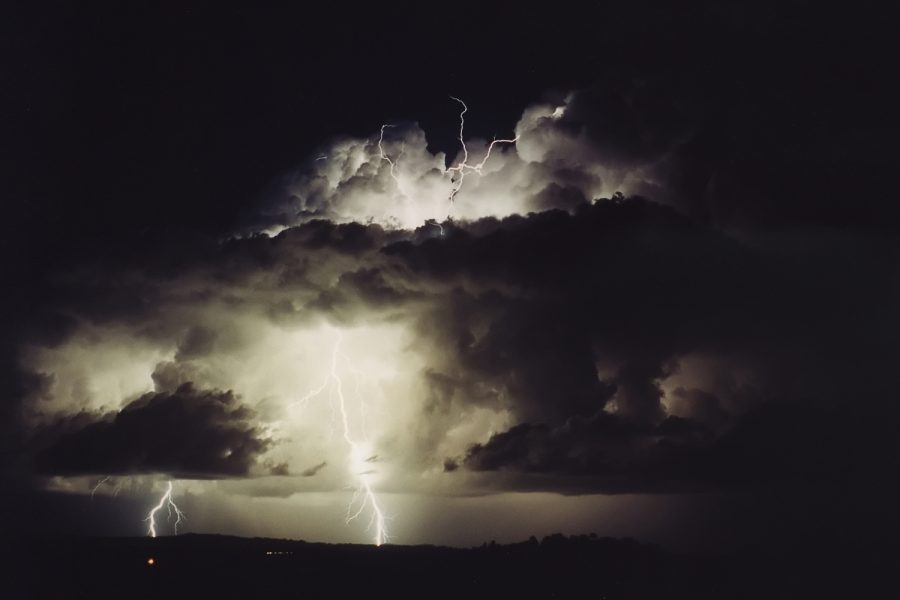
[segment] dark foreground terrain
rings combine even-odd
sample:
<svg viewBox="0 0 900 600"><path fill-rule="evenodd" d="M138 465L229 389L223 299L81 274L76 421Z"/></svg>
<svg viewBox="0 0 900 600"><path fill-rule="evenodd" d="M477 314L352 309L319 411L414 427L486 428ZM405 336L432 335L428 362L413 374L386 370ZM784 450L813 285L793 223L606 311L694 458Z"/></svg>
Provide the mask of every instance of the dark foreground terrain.
<svg viewBox="0 0 900 600"><path fill-rule="evenodd" d="M896 546L849 548L818 544L800 552L775 553L752 550L720 555L676 554L627 539L553 536L512 545L487 544L470 550L427 546L371 546L318 544L295 541L193 534L161 538L30 537L4 541L4 598L120 598L496 598L593 598L597 599L656 598L669 599L895 597L890 580L897 564Z"/></svg>

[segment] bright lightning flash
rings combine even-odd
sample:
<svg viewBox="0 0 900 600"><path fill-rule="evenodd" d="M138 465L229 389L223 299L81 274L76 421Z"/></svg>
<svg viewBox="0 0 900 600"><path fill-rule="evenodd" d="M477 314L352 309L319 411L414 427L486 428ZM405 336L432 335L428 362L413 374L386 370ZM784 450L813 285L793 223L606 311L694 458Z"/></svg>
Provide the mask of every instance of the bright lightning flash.
<svg viewBox="0 0 900 600"><path fill-rule="evenodd" d="M469 152L464 138L465 114L469 110L464 101L456 97L449 97L463 106L459 116L460 120L460 126L458 139L462 150L462 160L452 167L446 168L445 175L450 174L451 188L447 213L443 220L449 220L454 200L461 189L467 173L482 175L484 166L490 157L496 144L513 144L519 140L519 136L509 139L493 139L488 146L485 154L481 161L475 164L469 164ZM398 190L405 198L409 198L402 186L401 180L397 172L397 163L386 153L383 145L384 141L385 129L396 126L392 124L382 124L378 141L379 156L381 160L388 163L390 176L396 182ZM444 234L444 227L437 218L427 219L425 223L438 227L442 237Z"/></svg>
<svg viewBox="0 0 900 600"><path fill-rule="evenodd" d="M175 503L172 498L173 485L170 480L167 484L167 489L157 505L152 508L145 520L149 522L148 535L153 538L157 537L156 522L155 517L157 512L165 506L168 508L168 515L170 520L174 511L176 518L174 525L174 532L176 536L178 532L177 527L182 520L186 518L184 514Z"/></svg>
<svg viewBox="0 0 900 600"><path fill-rule="evenodd" d="M367 531L374 529L374 545L380 546L389 540L386 525L386 519L369 479L373 472L365 467L374 459L366 450L365 444L354 439L351 432L350 417L344 392L344 385L339 373L339 358L349 361L348 357L341 352L342 335L339 330L332 351L330 372L322 385L306 394L299 402L305 403L330 387L336 396L341 420L343 437L350 451L349 470L359 483L347 509L346 523L349 524L365 512L367 508L371 511Z"/></svg>
<svg viewBox="0 0 900 600"><path fill-rule="evenodd" d="M388 162L390 169L390 176L394 179L397 184L398 189L403 193L400 180L395 171L395 163L386 153L383 147L385 129L393 127L395 126L392 124L384 124L381 126L378 147L381 160Z"/></svg>
<svg viewBox="0 0 900 600"><path fill-rule="evenodd" d="M468 163L469 155L464 136L464 115L469 110L464 101L456 97L451 96L451 98L462 105L462 110L460 113L460 121L459 138L463 154L462 160L455 166L447 169L446 173L455 173L451 177L451 182L456 184L453 188L450 194L449 200L452 206L455 197L459 192L462 186L467 173L473 172L481 176L484 165L490 157L492 151L495 145L499 143L507 144L516 143L520 136L510 139L496 139L492 140L487 149L487 151L481 162L471 165Z"/></svg>

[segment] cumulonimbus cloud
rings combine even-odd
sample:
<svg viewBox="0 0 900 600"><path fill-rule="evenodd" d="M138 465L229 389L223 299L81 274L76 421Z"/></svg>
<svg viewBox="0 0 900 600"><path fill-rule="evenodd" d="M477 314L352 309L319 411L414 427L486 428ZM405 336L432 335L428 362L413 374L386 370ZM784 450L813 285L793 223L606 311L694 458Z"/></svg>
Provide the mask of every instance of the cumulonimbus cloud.
<svg viewBox="0 0 900 600"><path fill-rule="evenodd" d="M413 229L425 223L507 216L555 208L569 210L591 198L653 189L658 164L692 135L692 115L672 110L657 89L596 87L559 96L527 107L515 127L515 142L491 144L491 140L471 138L463 131L464 144L449 160L442 152L429 152L424 131L415 123L390 124L366 138L342 138L324 146L314 159L284 179L282 189L262 212L257 227L271 231L317 218L338 222L376 223L386 227ZM479 169L457 169L462 162Z"/></svg>
<svg viewBox="0 0 900 600"><path fill-rule="evenodd" d="M376 467L396 489L414 489L423 473L432 473L431 485L458 480L457 489L483 484L483 475L498 474L492 485L578 491L663 491L757 479L774 456L792 451L800 439L774 432L815 423L821 431L841 430L820 403L855 411L842 394L851 389L868 398L878 386L877 362L846 361L847 349L891 318L890 305L860 307L861 296L841 293L849 287L865 291L867 277L831 256L804 257L746 244L660 205L637 198L583 203L575 208L448 225L443 236L427 227L405 232L380 226L310 221L271 237L260 235L232 241L167 240L169 259L147 246L126 261L91 265L91 276L59 281L55 302L74 322L52 348L33 344L24 366L46 377L43 393L28 405L63 434L37 457L44 473L179 472L210 476L261 476L254 463L280 465L276 474L301 473L311 465L338 459L320 430L328 428L328 399L303 411L292 403L322 382L321 355L328 355L335 338L321 324L350 331L379 324L359 347L347 346L361 364L376 359L384 412L366 417L378 426L371 453L386 457ZM92 354L109 369L145 369L146 384L136 379L134 401L125 396L113 410L79 391L78 382L85 378L96 392L106 390ZM128 336L130 348L148 348L120 368L102 352L119 336ZM815 472L815 457L799 453L791 473ZM319 486L341 486L337 469L307 479ZM161 421L176 423L176 441L157 435ZM72 420L81 410L98 417L86 425ZM119 310L97 312L97 296ZM213 389L239 389L246 409L230 394ZM849 245L840 251L878 260ZM824 361L834 366L826 378L817 366ZM804 395L791 394L802 379ZM858 313L853 326L841 317ZM153 302L133 304L135 295ZM141 385L157 389L140 394Z"/></svg>
<svg viewBox="0 0 900 600"><path fill-rule="evenodd" d="M422 485L467 490L497 473L496 486L613 491L674 489L756 478L776 456L799 449L779 427L804 427L804 416L822 430L839 432L838 416L871 405L884 383L882 337L873 333L897 322L895 308L872 281L890 253L808 231L809 250L727 235L712 220L694 218L688 196L699 189L666 178L696 140L695 112L661 99L653 85L623 90L598 87L562 95L526 109L515 129L517 142L496 147L481 173L469 173L450 205L454 181L443 155L430 152L417 125L397 124L369 137L339 139L285 181L284 192L263 207L241 236L222 241L191 233L146 240L123 253L51 277L42 322L58 325L56 334L23 336L19 374L29 385L21 429L32 436L38 465L45 474L163 472L219 476L264 476L257 463L282 476L340 460L329 437L328 399L298 408L296 400L321 384L337 330L348 331L346 352L364 366L347 376L382 403L365 418L378 426L371 443L386 483L400 490ZM156 416L178 416L183 439L209 439L203 450L155 437ZM334 468L306 478L331 490L345 485ZM814 457L798 451L794 473L815 472ZM483 158L486 143L467 139L472 162ZM613 194L636 190L658 193L662 202ZM715 164L700 164L697 172L713 172ZM40 431L57 434L52 445ZM847 420L864 429L865 418Z"/></svg>

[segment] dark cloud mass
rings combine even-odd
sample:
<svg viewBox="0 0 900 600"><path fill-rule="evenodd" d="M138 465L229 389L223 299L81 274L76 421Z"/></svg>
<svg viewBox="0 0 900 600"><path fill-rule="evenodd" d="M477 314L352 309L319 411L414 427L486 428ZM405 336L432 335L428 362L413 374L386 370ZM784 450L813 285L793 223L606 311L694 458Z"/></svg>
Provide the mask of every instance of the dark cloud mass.
<svg viewBox="0 0 900 600"><path fill-rule="evenodd" d="M253 411L241 405L231 392L195 389L190 383L185 383L172 392L149 393L130 403L117 413L93 416L81 414L58 422L37 436L52 440L37 455L36 464L39 471L45 474L77 475L82 474L101 474L112 475L146 473L164 473L177 476L199 478L245 476L270 443L253 420Z"/></svg>
<svg viewBox="0 0 900 600"><path fill-rule="evenodd" d="M705 489L821 475L822 459L833 465L862 461L874 467L893 460L876 428L897 415L880 397L897 317L888 282L872 275L887 268L896 252L894 243L810 229L798 231L790 246L765 238L738 239L649 200L616 198L523 216L448 224L443 238L427 227L413 233L387 232L378 225L339 225L315 220L272 237L260 236L225 242L169 239L163 254L141 247L130 257L90 267L89 276L57 281L58 310L98 325L125 326L152 343L171 339L175 360L159 362L152 375L158 391L140 397L114 414L68 417L51 429L58 437L38 454L37 463L45 474L163 472L213 476L246 475L261 454L278 445L264 437L254 415L228 392L202 391L186 383L204 375L203 361L240 342L220 321L197 322L192 307L248 313L281 327L302 327L321 318L347 326L367 322L410 322L417 332L416 346L429 365L419 376L429 395L417 419L419 459L451 471L519 473L499 480L499 485L526 488L618 492ZM454 413L473 407L508 411L515 424L453 456L437 453ZM98 295L117 305L134 295L155 300L123 310L95 312ZM833 439L861 440L836 452ZM812 433L822 436L819 448L811 452ZM291 472L281 460L272 474ZM324 463L302 473L315 474Z"/></svg>
<svg viewBox="0 0 900 600"><path fill-rule="evenodd" d="M870 438L858 416L873 408L893 422L897 415L885 404L870 406L887 383L880 366L892 347L883 329L897 330L897 317L887 288L872 274L886 268L893 244L867 248L851 236L822 254L815 230L807 232L809 247L798 252L739 242L644 200L585 204L573 215L550 213L510 219L486 236L455 232L445 240L391 245L385 251L400 258L419 277L469 281L469 285L511 289L501 300L453 294L447 298L459 320L446 320L440 335L470 379L495 381L507 390L522 424L471 448L460 463L475 470L508 470L555 475L597 476L576 485L609 491L707 486L763 477L786 478L820 472L824 454L834 452L834 445L824 440L815 452L809 451L813 433L863 440ZM669 391L671 416L665 417L662 385L691 353L719 358L715 377L724 380L749 367L765 397L729 385L722 390L678 387ZM858 443L827 459L832 466L858 460L868 463L892 460L890 453L868 454L869 444ZM470 326L492 306L496 316L478 340L469 333ZM796 457L787 467L782 457Z"/></svg>
<svg viewBox="0 0 900 600"><path fill-rule="evenodd" d="M549 487L571 493L598 491L609 493L710 491L715 490L759 490L773 485L826 488L832 486L857 485L879 475L882 469L895 462L894 425L861 419L852 405L845 405L840 412L825 411L813 406L765 405L739 418L734 428L718 438L699 422L670 415L656 427L638 426L601 413L590 419L573 419L556 428L525 423L491 437L486 443L473 445L462 459L462 465L475 471L514 473L507 483L525 489L545 489ZM844 445L840 440L858 440L851 448Z"/></svg>

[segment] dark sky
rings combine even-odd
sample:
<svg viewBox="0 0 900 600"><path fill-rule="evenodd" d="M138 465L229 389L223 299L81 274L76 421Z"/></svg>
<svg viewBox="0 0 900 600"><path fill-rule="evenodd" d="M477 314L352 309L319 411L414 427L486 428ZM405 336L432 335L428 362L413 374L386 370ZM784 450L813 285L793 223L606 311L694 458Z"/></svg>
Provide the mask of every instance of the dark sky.
<svg viewBox="0 0 900 600"><path fill-rule="evenodd" d="M891 180L868 165L889 160L896 117L889 75L895 63L889 17L862 2L851 11L824 8L811 2L790 2L768 7L737 3L693 3L687 8L661 8L650 3L560 3L547 10L525 9L515 2L461 3L441 7L420 3L371 4L352 8L299 5L288 11L257 7L223 8L215 3L139 8L106 3L64 3L52 9L12 8L5 19L5 162L20 201L9 203L18 222L98 233L112 229L180 225L211 229L226 228L275 175L291 167L316 145L336 135L369 133L386 119L419 120L435 147L447 150L454 142L453 121L447 119L446 97L453 93L479 108L469 117L472 131L488 136L510 130L524 107L551 89L567 90L615 78L667 77L703 102L704 117L720 128L714 134L756 138L731 140L775 173L788 153L794 168L808 168L806 187L823 185L811 175L831 175L841 194L873 194L871 179ZM816 215L789 210L776 220L885 223L885 216L866 205L846 214L834 200ZM824 166L836 160L845 167L840 177Z"/></svg>
<svg viewBox="0 0 900 600"><path fill-rule="evenodd" d="M702 2L667 6L655 3L387 3L225 7L215 3L13 5L5 10L0 41L2 218L0 384L3 484L52 530L136 534L167 478L176 481L197 530L360 541L343 526L347 460L385 496L398 541L467 544L486 538L593 528L669 542L698 527L730 543L770 536L876 536L897 523L888 511L900 431L893 370L898 354L898 117L896 20L884 3L858 3L839 9L798 1L777 3ZM485 138L520 136L462 182L452 222L428 210L447 196L448 166L459 160L459 106L450 96L466 101L465 136L482 157ZM352 454L334 431L339 377L353 381L364 426L351 422ZM295 400L321 385L323 402L296 414ZM258 522L250 507L254 499L272 503L270 521ZM385 123L384 149L401 173L393 180L376 142ZM319 525L290 517L318 505ZM97 486L105 517L90 510L89 493ZM529 517L497 524L504 507ZM456 534L460 522L475 523L467 537Z"/></svg>

